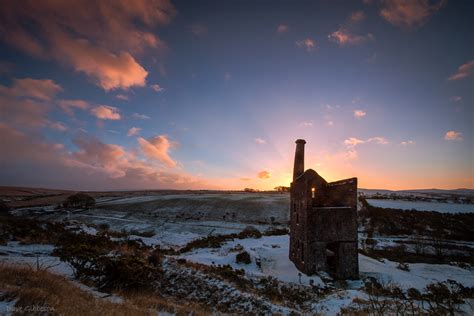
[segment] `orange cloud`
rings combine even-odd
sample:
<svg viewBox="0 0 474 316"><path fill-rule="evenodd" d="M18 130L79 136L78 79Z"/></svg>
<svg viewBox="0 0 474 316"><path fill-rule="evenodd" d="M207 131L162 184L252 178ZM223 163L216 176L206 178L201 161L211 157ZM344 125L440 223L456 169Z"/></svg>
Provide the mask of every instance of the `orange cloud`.
<svg viewBox="0 0 474 316"><path fill-rule="evenodd" d="M91 113L94 115L98 118L104 120L120 120L121 116L118 109L114 107L105 105L101 105L91 109Z"/></svg>
<svg viewBox="0 0 474 316"><path fill-rule="evenodd" d="M168 23L177 12L168 0L138 0L136 1L117 1L109 2L93 1L66 3L62 1L47 1L38 6L33 0L19 4L15 2L4 3L0 12L0 39L27 53L37 57L48 58L52 57L93 78L97 84L107 90L120 88L126 89L132 86L144 86L147 73L131 54L138 54L148 48L157 49L159 53L166 51L166 45L150 31L157 25ZM34 25L34 28L28 28L24 25Z"/></svg>
<svg viewBox="0 0 474 316"><path fill-rule="evenodd" d="M383 6L380 11L380 15L388 22L396 26L409 28L413 26L422 25L431 15L442 7L446 1L442 0L432 5L431 6L429 0L383 0Z"/></svg>
<svg viewBox="0 0 474 316"><path fill-rule="evenodd" d="M257 176L258 178L263 179L267 179L271 178L271 173L267 171L262 171L258 173Z"/></svg>
<svg viewBox="0 0 474 316"><path fill-rule="evenodd" d="M472 60L460 66L459 67L456 73L455 73L448 78L448 80L452 81L453 80L459 80L467 78L473 76L474 72L474 60Z"/></svg>
<svg viewBox="0 0 474 316"><path fill-rule="evenodd" d="M444 139L450 141L459 141L463 140L462 133L452 130L445 133Z"/></svg>
<svg viewBox="0 0 474 316"><path fill-rule="evenodd" d="M87 40L72 40L66 37L58 37L56 40L56 49L55 53L58 59L63 60L67 63L73 66L76 71L84 73L93 78L100 87L107 91L120 88L127 89L133 86L145 86L148 73L128 52L122 52L117 55L113 54L102 48L92 46Z"/></svg>
<svg viewBox="0 0 474 316"><path fill-rule="evenodd" d="M164 164L169 167L176 167L178 163L169 156L169 150L177 145L170 141L166 135L159 135L147 140L141 137L137 139L143 152L149 159L156 160Z"/></svg>

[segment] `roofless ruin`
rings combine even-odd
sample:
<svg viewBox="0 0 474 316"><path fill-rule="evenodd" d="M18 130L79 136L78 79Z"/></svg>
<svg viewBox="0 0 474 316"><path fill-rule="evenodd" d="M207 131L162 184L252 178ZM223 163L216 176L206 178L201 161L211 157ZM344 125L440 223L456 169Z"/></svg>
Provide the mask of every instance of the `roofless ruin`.
<svg viewBox="0 0 474 316"><path fill-rule="evenodd" d="M333 277L337 279L351 279L358 278L359 271L358 264L357 219L357 178L352 178L329 183L312 169L304 170L304 152L305 140L297 139L296 144L293 178L290 189L291 203L290 227L291 229L289 258L300 271L308 275L312 275L318 271L326 271Z"/></svg>

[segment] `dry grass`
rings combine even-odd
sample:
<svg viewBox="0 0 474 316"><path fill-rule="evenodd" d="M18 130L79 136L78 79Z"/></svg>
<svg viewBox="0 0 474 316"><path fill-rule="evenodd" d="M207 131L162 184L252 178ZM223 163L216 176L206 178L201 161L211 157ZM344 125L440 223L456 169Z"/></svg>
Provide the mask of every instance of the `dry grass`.
<svg viewBox="0 0 474 316"><path fill-rule="evenodd" d="M198 315L207 313L197 306L191 305L178 305L157 295L150 295L122 293L126 298L123 303L113 303L105 299L97 298L72 283L65 278L45 271L36 271L28 267L0 265L0 290L6 298L17 300L15 307L17 310L35 307L39 307L59 315L156 315L157 311L167 311L179 314L188 314L192 312Z"/></svg>

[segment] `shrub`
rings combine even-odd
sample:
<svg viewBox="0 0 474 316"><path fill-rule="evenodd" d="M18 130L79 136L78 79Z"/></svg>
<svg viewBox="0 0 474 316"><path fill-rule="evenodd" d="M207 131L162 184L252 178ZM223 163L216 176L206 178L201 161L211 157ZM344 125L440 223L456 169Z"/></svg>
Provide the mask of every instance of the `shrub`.
<svg viewBox="0 0 474 316"><path fill-rule="evenodd" d="M240 263L249 264L251 263L251 258L249 253L245 251L241 252L236 255L236 263Z"/></svg>
<svg viewBox="0 0 474 316"><path fill-rule="evenodd" d="M247 226L243 231L238 234L238 238L240 239L249 238L257 238L257 239L262 237L262 233L256 228L253 226Z"/></svg>
<svg viewBox="0 0 474 316"><path fill-rule="evenodd" d="M11 209L4 201L0 201L0 216L3 215L7 215L8 217L10 210L11 212Z"/></svg>
<svg viewBox="0 0 474 316"><path fill-rule="evenodd" d="M85 193L77 193L70 196L62 203L63 207L70 207L87 208L91 207L95 205L95 199L91 196Z"/></svg>

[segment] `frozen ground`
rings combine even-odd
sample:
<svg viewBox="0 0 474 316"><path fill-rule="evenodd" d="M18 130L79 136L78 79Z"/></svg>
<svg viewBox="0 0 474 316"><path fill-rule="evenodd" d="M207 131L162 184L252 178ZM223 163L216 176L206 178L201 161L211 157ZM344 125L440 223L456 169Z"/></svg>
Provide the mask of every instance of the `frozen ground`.
<svg viewBox="0 0 474 316"><path fill-rule="evenodd" d="M435 211L445 213L474 213L474 204L463 204L447 203L433 202L411 201L400 200L380 199L367 199L367 202L371 205L376 207L387 208L401 209L406 210L410 210L414 209L420 211Z"/></svg>
<svg viewBox="0 0 474 316"><path fill-rule="evenodd" d="M325 283L317 276L307 276L303 274L300 279L299 272L288 258L289 248L289 236L265 236L259 239L251 239L235 240L224 244L221 248L215 249L210 248L193 251L182 255L184 259L208 265L221 265L228 264L235 268L243 268L248 276L272 276L282 281L308 285L309 280L313 280L315 285L321 285ZM362 278L369 276L374 277L385 283L394 282L406 289L413 287L421 290L429 283L451 279L470 287L474 287L474 271L470 269L463 269L456 266L417 263L409 265L410 271L404 271L397 268L398 264L387 260L379 261L359 254L359 267ZM233 250L239 243L251 256L252 264L239 264L234 261L238 251ZM349 282L349 288L358 289L363 283L357 282ZM256 257L261 261L261 269L255 264Z"/></svg>

